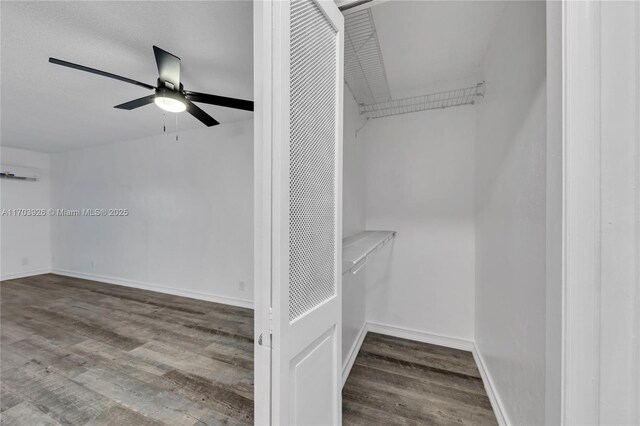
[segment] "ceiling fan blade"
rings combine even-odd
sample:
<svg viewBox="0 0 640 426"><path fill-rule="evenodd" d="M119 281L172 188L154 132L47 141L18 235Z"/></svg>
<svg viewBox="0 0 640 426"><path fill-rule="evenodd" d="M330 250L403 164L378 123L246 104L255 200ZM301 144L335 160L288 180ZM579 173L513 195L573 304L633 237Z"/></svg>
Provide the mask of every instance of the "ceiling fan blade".
<svg viewBox="0 0 640 426"><path fill-rule="evenodd" d="M114 106L114 108L128 110L132 110L149 104L154 102L155 95L150 95L121 104Z"/></svg>
<svg viewBox="0 0 640 426"><path fill-rule="evenodd" d="M186 98L191 101L196 102L204 103L249 111L254 111L254 102L252 101L239 99L220 96L190 91L186 91Z"/></svg>
<svg viewBox="0 0 640 426"><path fill-rule="evenodd" d="M48 62L55 64L95 74L114 79L132 84L146 88L151 90L155 90L155 87L138 81L100 70L69 62L50 57Z"/></svg>
<svg viewBox="0 0 640 426"><path fill-rule="evenodd" d="M180 90L180 77L181 67L180 58L156 46L153 46L154 53L159 73L159 77L161 81L170 83L172 85L174 90Z"/></svg>
<svg viewBox="0 0 640 426"><path fill-rule="evenodd" d="M219 124L219 122L209 115L204 111L188 100L185 100L186 108L188 112L207 126L209 127L214 126Z"/></svg>

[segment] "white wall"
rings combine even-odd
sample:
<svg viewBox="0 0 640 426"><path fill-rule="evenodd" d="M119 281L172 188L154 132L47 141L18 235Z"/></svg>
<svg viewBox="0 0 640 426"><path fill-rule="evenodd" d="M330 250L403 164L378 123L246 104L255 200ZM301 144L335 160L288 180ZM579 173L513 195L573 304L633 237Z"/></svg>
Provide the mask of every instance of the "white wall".
<svg viewBox="0 0 640 426"><path fill-rule="evenodd" d="M435 110L370 120L362 131L362 137L366 142L366 228L376 230L396 230L397 234L393 245L379 253L367 268L367 321L467 340L473 340L474 304L474 171L475 147L475 111L472 105L444 110Z"/></svg>
<svg viewBox="0 0 640 426"><path fill-rule="evenodd" d="M2 279L6 279L49 272L51 265L51 248L50 217L47 215L35 217L3 215L0 219L1 227L1 273ZM40 169L41 179L35 182L27 181L19 181L4 179L0 180L1 209L49 209L50 203L49 154L13 148L2 146L0 150L0 160L3 164L35 168Z"/></svg>
<svg viewBox="0 0 640 426"><path fill-rule="evenodd" d="M494 31L484 63L484 75L486 82L486 98L478 105L478 127L476 188L476 303L475 334L476 344L511 424L545 424L545 388L546 206L546 61L545 2L514 2L508 4Z"/></svg>
<svg viewBox="0 0 640 426"><path fill-rule="evenodd" d="M51 155L53 207L69 209L98 208L128 208L130 213L127 217L55 217L52 222L53 236L54 270L79 276L190 296L250 306L253 297L253 121L244 122L181 132L179 141L171 134L55 154ZM244 282L244 290L240 290L240 281Z"/></svg>
<svg viewBox="0 0 640 426"><path fill-rule="evenodd" d="M343 238L365 230L365 197L366 193L365 158L365 147L366 141L361 137L357 138L355 134L365 121L359 114L358 106L346 85L344 91L344 126L343 149ZM342 340L343 364L347 362L354 348L361 330L366 321L365 271L361 269L360 273L343 275Z"/></svg>
<svg viewBox="0 0 640 426"><path fill-rule="evenodd" d="M599 326L596 330L599 336L598 372L600 376L594 383L598 390L598 412L600 424L640 424L640 4L636 2L602 2L600 18L600 39L601 55L599 64L601 96L599 157L600 155L600 185L593 189L599 191L601 204L599 229L600 233L599 312L592 311L594 316L582 318L588 325L597 321Z"/></svg>
<svg viewBox="0 0 640 426"><path fill-rule="evenodd" d="M551 425L561 424L562 346L562 281L563 267L562 263L563 235L562 229L563 213L563 196L562 91L562 2L547 2L546 10L547 58L547 74L546 78L547 96L547 133L546 172L547 176L546 199L547 222L546 227L546 306L545 310L546 322L546 330L545 423Z"/></svg>

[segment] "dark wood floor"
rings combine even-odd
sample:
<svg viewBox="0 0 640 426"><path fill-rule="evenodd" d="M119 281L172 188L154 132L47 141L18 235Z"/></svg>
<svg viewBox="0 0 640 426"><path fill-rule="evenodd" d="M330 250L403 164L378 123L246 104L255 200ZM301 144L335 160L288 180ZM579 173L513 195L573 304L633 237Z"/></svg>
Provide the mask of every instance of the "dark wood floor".
<svg viewBox="0 0 640 426"><path fill-rule="evenodd" d="M435 425L452 424L475 425L495 425L497 422L471 352L447 348L368 332L343 390L343 425Z"/></svg>
<svg viewBox="0 0 640 426"><path fill-rule="evenodd" d="M0 419L6 425L179 425L252 424L253 418L253 314L251 310L50 274L5 281L1 285L1 355L0 374L1 396ZM343 391L344 425L492 424L496 422L471 353L369 333L367 336Z"/></svg>
<svg viewBox="0 0 640 426"><path fill-rule="evenodd" d="M3 424L12 425L156 425L253 424L253 314L252 310L48 274L34 277L1 282L1 416Z"/></svg>

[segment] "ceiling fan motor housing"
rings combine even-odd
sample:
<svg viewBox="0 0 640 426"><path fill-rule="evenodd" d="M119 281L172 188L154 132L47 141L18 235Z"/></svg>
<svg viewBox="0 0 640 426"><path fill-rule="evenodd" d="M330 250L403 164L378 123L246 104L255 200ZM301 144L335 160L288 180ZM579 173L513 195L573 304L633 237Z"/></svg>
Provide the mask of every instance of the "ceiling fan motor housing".
<svg viewBox="0 0 640 426"><path fill-rule="evenodd" d="M173 99L177 100L181 102L185 102L185 96L183 92L182 91L172 90L166 87L160 86L155 90L155 96L158 97L164 97Z"/></svg>
<svg viewBox="0 0 640 426"><path fill-rule="evenodd" d="M184 87L182 83L179 84L179 88L177 90L175 87L171 82L162 80L159 77L157 80L157 88L165 88L171 91L180 92L180 93L184 93Z"/></svg>

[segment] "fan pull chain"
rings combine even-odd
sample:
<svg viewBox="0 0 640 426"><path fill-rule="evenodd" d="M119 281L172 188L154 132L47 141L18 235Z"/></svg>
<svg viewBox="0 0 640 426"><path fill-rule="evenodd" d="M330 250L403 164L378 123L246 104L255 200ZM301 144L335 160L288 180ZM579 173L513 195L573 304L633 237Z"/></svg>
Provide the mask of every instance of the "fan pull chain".
<svg viewBox="0 0 640 426"><path fill-rule="evenodd" d="M176 118L176 141L178 141L178 115L177 113L175 114Z"/></svg>
<svg viewBox="0 0 640 426"><path fill-rule="evenodd" d="M166 114L163 110L163 132L167 133L166 132L166 127L165 116Z"/></svg>

